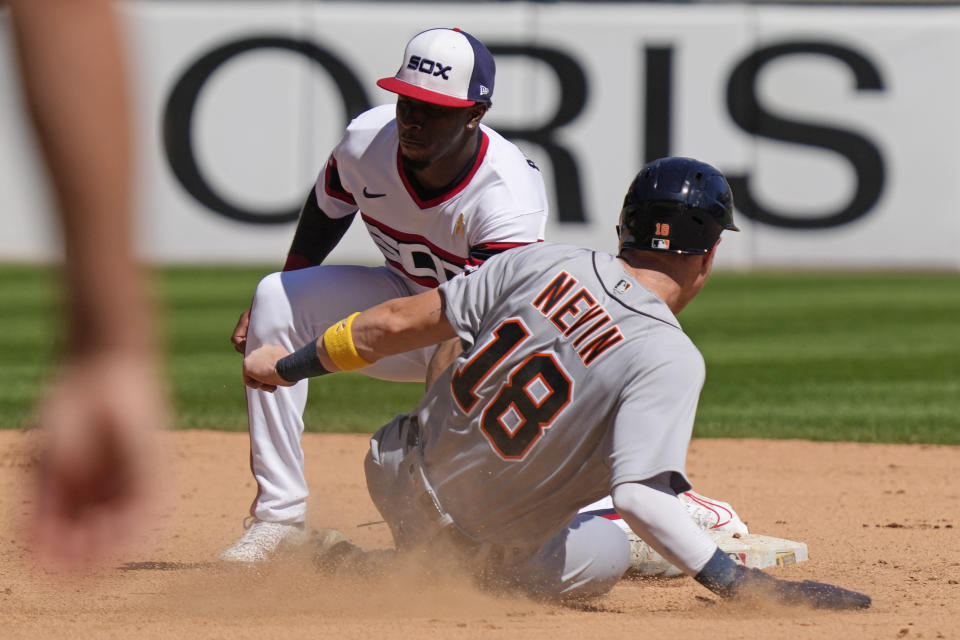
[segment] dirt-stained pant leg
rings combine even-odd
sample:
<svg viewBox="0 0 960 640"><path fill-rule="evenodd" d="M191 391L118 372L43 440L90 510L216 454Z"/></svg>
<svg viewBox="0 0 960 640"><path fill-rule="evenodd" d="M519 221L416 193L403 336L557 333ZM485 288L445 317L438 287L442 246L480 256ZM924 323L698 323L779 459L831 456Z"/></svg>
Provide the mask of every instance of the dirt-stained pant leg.
<svg viewBox="0 0 960 640"><path fill-rule="evenodd" d="M412 294L402 279L384 267L366 267L343 265L324 265L306 269L272 274L261 281L254 297L247 339L247 352L264 344L280 344L292 351L315 339L330 325L356 311L360 311L390 299ZM306 379L291 387L280 387L273 393L246 389L251 445L251 466L258 485L258 493L251 508L251 514L262 520L287 523L303 522L306 514L305 498L308 494L301 441L308 385ZM375 378L397 381L423 381L430 350L425 349L382 359L360 372Z"/></svg>
<svg viewBox="0 0 960 640"><path fill-rule="evenodd" d="M630 566L630 546L626 534L615 524L603 517L578 514L568 527L545 544L532 555L515 566L505 568L504 577L532 595L539 597L557 599L569 599L588 598L603 595L612 589Z"/></svg>
<svg viewBox="0 0 960 640"><path fill-rule="evenodd" d="M445 525L441 520L439 512L425 509L422 502L425 492L425 485L420 474L420 455L408 437L409 426L407 415L400 415L375 433L371 440L370 449L365 460L365 471L368 491L374 504L389 526L398 550L408 550L428 544L435 540Z"/></svg>
<svg viewBox="0 0 960 640"><path fill-rule="evenodd" d="M630 547L626 534L616 525L603 517L578 515L570 524L538 549L518 550L514 557L519 559L494 570L510 586L537 597L556 599L585 598L602 595L612 589L630 565ZM423 485L417 481L419 456L412 452L406 436L406 416L399 416L374 435L365 462L367 485L372 500L390 527L398 549L413 548L433 539L441 531L435 514L421 504Z"/></svg>

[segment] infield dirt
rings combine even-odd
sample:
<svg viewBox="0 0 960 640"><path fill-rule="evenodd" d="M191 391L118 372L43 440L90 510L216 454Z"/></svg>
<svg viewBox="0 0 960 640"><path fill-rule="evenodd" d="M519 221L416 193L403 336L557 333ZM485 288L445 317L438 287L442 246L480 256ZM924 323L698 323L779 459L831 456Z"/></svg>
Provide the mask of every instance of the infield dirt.
<svg viewBox="0 0 960 640"><path fill-rule="evenodd" d="M687 462L696 490L732 503L753 532L807 542L810 561L769 571L782 578L823 580L871 594L874 607L859 612L826 612L794 607L761 607L721 602L689 578L623 580L606 598L577 609L482 593L460 578L431 571L412 571L373 582L317 575L308 558L294 554L256 570L219 566L215 555L237 539L255 489L249 472L247 434L193 431L166 434L171 460L166 478L171 498L154 519L151 533L101 571L84 575L55 574L36 568L19 532L31 507L26 490L31 463L28 434L0 430L0 490L3 496L0 550L0 638L258 638L376 638L444 638L548 638L552 640L595 638L883 638L960 638L960 447L875 445L753 440L694 440ZM309 527L336 527L367 549L388 547L390 534L380 520L364 488L362 466L367 436L309 434L303 439L311 490Z"/></svg>

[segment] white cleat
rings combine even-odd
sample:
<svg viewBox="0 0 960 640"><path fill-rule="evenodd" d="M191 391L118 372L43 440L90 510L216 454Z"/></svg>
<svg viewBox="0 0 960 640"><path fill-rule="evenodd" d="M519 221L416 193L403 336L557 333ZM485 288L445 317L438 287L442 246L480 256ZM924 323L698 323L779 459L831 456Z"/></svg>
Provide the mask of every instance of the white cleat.
<svg viewBox="0 0 960 640"><path fill-rule="evenodd" d="M246 563L254 563L266 561L282 547L289 547L302 545L309 539L304 524L284 524L255 520L237 543L219 555L220 560L229 562Z"/></svg>
<svg viewBox="0 0 960 640"><path fill-rule="evenodd" d="M677 496L696 524L705 531L723 548L726 542L748 534L748 528L728 503L708 498L692 491ZM613 508L612 499L607 497L583 509L580 513L593 513L613 520L626 534L630 543L631 555L629 574L647 577L675 577L684 575L682 571L670 563L632 531L627 523L618 516Z"/></svg>
<svg viewBox="0 0 960 640"><path fill-rule="evenodd" d="M708 498L691 490L677 496L696 524L713 538L722 549L725 542L748 534L748 528L728 503ZM618 523L625 528L631 547L631 563L629 571L635 575L670 578L684 575L683 571L673 565L641 539L621 519Z"/></svg>
<svg viewBox="0 0 960 640"><path fill-rule="evenodd" d="M692 491L688 491L678 496L696 523L703 529L709 533L716 533L745 535L749 533L748 528L738 516L729 503L711 499Z"/></svg>
<svg viewBox="0 0 960 640"><path fill-rule="evenodd" d="M684 575L683 571L673 565L638 536L622 520L618 522L624 530L630 543L630 551L631 555L630 564L627 575L650 577L656 577L669 578Z"/></svg>

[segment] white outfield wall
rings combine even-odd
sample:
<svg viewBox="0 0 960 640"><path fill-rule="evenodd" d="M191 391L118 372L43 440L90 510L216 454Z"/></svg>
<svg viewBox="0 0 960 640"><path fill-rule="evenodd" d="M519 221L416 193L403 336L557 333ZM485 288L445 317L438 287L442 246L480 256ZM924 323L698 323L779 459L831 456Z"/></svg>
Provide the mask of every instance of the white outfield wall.
<svg viewBox="0 0 960 640"><path fill-rule="evenodd" d="M395 73L408 37L431 26L460 26L489 44L499 65L493 107L485 122L513 138L542 169L553 205L547 239L615 250L613 229L625 189L644 160L666 154L696 156L722 169L733 182L740 234L726 234L718 263L720 267L933 268L960 270L960 6L906 7L581 3L453 3L265 2L122 2L129 31L138 111L141 244L145 256L158 263L282 263L294 228L295 212L351 114L395 98L375 86L375 79ZM57 254L45 208L49 201L18 92L6 19L0 23L0 260L46 260ZM378 262L381 256L356 224L330 260Z"/></svg>

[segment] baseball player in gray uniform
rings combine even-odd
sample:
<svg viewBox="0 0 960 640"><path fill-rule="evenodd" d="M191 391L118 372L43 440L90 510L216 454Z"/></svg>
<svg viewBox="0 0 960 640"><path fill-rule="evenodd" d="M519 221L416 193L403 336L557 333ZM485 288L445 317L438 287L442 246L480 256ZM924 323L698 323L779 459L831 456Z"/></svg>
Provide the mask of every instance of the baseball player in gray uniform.
<svg viewBox="0 0 960 640"><path fill-rule="evenodd" d="M570 246L544 244L516 249L490 259L483 268L414 297L390 301L336 323L312 343L291 354L281 345L266 345L245 358L244 377L248 385L268 392L306 376L357 368L387 355L456 337L465 350L433 383L417 409L394 420L374 434L365 464L369 494L390 527L398 550L448 546L464 566L538 596L563 598L596 596L608 592L629 566L630 550L624 531L607 519L577 511L609 493L617 510L635 532L672 563L716 593L729 597L755 590L782 602L833 608L867 607L871 600L863 594L816 582L786 582L734 563L690 517L676 495L691 488L684 466L704 373L704 361L675 318L708 279L722 230L733 230L732 197L725 178L712 166L687 158L665 158L645 166L628 189L618 227L619 257ZM349 543L329 534L323 538L327 555Z"/></svg>

